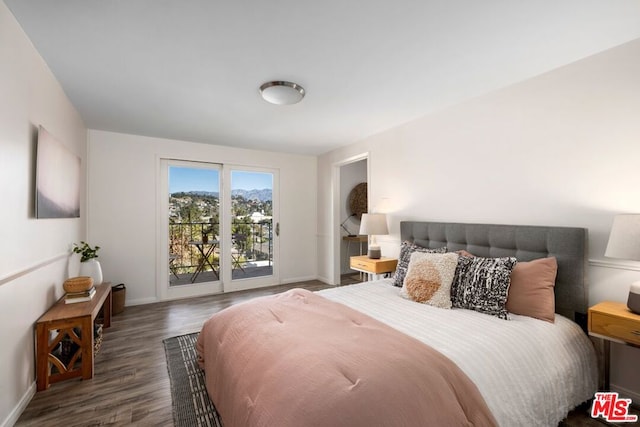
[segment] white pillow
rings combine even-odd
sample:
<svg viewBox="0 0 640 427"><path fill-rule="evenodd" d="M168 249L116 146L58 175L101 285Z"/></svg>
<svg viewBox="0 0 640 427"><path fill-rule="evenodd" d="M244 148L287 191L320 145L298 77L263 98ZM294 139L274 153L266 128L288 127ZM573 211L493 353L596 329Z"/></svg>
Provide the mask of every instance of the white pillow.
<svg viewBox="0 0 640 427"><path fill-rule="evenodd" d="M431 253L414 252L411 255L406 276L404 280L401 295L414 301L441 308L451 308L451 286L454 278L458 260L458 255L454 253L437 254Z"/></svg>

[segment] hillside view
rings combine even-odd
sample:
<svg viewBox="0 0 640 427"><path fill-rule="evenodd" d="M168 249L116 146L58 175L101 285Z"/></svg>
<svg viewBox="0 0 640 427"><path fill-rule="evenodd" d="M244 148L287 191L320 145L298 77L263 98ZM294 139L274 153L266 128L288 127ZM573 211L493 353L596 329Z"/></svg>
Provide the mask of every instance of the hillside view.
<svg viewBox="0 0 640 427"><path fill-rule="evenodd" d="M194 191L171 193L169 200L169 236L170 253L175 257L173 268L176 273L192 273L194 266L201 262L200 254L190 242L205 241L217 241L220 237L220 207L218 192ZM231 227L233 250L240 266L249 261L271 261L272 253L272 193L270 189L254 189L252 190L233 190L231 198L232 206L232 222ZM211 253L210 262L214 265L219 263L217 250Z"/></svg>

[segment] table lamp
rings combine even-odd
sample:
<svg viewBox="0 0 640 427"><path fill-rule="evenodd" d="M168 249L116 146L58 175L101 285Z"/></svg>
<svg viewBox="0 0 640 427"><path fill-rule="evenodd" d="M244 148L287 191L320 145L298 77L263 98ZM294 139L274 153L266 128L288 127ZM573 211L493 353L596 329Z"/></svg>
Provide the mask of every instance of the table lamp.
<svg viewBox="0 0 640 427"><path fill-rule="evenodd" d="M640 261L640 214L622 214L616 216L612 226L608 243L605 253L606 257L618 258L632 260ZM627 304L628 308L635 313L640 314L640 281L631 284Z"/></svg>
<svg viewBox="0 0 640 427"><path fill-rule="evenodd" d="M371 236L371 241L368 247L368 257L372 259L377 259L381 258L381 252L380 247L376 242L375 235L384 235L388 234L386 214L362 214L360 229L358 234Z"/></svg>

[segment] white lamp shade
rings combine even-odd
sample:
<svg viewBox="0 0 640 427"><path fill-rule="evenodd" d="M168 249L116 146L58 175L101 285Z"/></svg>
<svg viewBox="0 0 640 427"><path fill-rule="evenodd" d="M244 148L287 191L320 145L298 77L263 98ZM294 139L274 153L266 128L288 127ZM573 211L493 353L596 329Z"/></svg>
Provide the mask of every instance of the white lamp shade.
<svg viewBox="0 0 640 427"><path fill-rule="evenodd" d="M608 257L632 260L640 260L640 214L622 214L615 217L611 230L609 239L605 254Z"/></svg>
<svg viewBox="0 0 640 427"><path fill-rule="evenodd" d="M388 234L387 220L385 214L362 214L360 227L359 234L364 235L384 235Z"/></svg>

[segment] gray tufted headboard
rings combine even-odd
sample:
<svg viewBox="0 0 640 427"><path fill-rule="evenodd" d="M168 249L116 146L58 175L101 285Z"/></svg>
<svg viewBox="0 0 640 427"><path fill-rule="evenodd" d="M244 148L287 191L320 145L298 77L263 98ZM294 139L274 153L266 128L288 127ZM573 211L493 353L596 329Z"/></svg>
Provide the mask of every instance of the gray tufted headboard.
<svg viewBox="0 0 640 427"><path fill-rule="evenodd" d="M408 240L425 247L432 248L447 246L449 251L464 249L477 256L492 257L514 256L519 260L524 261L551 256L557 257L558 269L555 288L556 312L575 321L580 324L584 324L588 306L586 275L587 251L587 229L581 228L509 225L478 224L405 221L400 223L402 241Z"/></svg>

